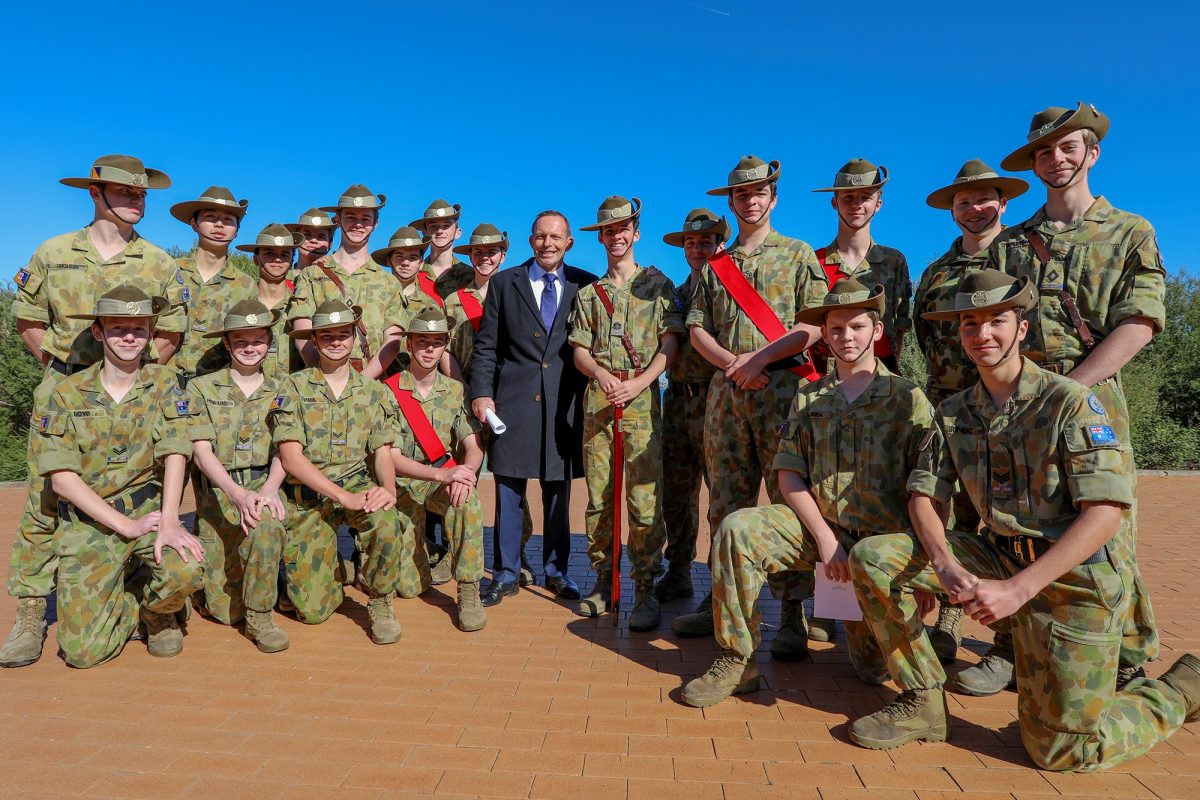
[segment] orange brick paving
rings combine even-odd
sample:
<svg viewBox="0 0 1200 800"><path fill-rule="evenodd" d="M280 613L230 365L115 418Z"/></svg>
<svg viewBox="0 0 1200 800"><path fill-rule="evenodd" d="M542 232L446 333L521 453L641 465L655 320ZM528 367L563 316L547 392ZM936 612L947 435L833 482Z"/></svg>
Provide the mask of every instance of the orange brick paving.
<svg viewBox="0 0 1200 800"><path fill-rule="evenodd" d="M353 590L338 614L317 628L284 619L293 647L282 654L263 656L237 632L201 619L190 623L184 655L169 661L152 660L137 642L109 666L77 673L54 657L53 634L40 663L20 670L0 670L0 797L7 798L335 798L583 798L587 800L809 800L1089 797L1191 797L1200 793L1200 724L1192 724L1148 755L1103 774L1063 775L1034 770L1020 746L1012 692L986 699L952 695L953 739L948 743L869 752L846 743L848 719L876 709L893 689L864 687L852 676L842 643L814 646L810 663L773 664L765 649L774 633L768 629L760 659L769 689L701 711L678 703L680 682L706 668L716 653L712 641L677 640L665 623L693 603L669 603L660 632L633 635L608 620L582 620L539 588L490 609L488 629L468 636L452 628L452 584L396 606L405 637L395 646L375 647L366 637L364 598ZM1164 655L1149 671L1157 675L1185 648L1200 652L1200 543L1195 536L1200 477L1143 477L1140 482L1141 558L1161 625ZM0 549L7 552L24 493L0 488ZM989 638L972 624L960 665L976 660ZM572 571L586 589L591 585L579 536ZM576 484L572 529L582 530L583 486ZM11 624L14 602L0 597L0 627ZM764 618L777 620L777 604L768 600Z"/></svg>

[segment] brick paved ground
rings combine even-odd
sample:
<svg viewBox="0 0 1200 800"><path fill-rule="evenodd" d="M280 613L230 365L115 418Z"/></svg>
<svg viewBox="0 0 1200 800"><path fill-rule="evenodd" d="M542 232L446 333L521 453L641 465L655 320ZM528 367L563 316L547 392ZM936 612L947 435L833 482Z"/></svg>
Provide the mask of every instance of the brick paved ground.
<svg viewBox="0 0 1200 800"><path fill-rule="evenodd" d="M677 640L664 623L691 604L670 603L661 632L632 635L606 620L581 620L541 590L526 591L491 610L486 631L463 635L451 626L451 584L424 598L396 603L405 638L395 646L376 647L366 639L364 597L353 591L339 613L319 628L284 620L293 647L280 655L262 656L239 633L204 620L191 622L183 655L171 661L152 660L136 642L113 664L78 673L55 658L52 638L41 661L30 668L0 671L0 797L227 798L338 798L463 797L732 800L869 798L1023 798L1036 796L1194 797L1200 789L1200 724L1193 724L1141 759L1100 775L1061 775L1034 770L1019 744L1012 692L985 699L952 696L953 741L873 753L846 743L847 718L877 709L893 691L862 686L851 675L843 644L816 645L809 664L772 664L765 646L760 659L769 689L700 712L678 703L680 681L706 668L715 653L712 642ZM1149 670L1157 675L1185 648L1200 652L1200 576L1195 504L1200 478L1142 478L1142 560L1161 623L1165 657ZM0 551L7 552L23 492L0 489ZM573 530L582 530L583 488L576 486ZM573 573L589 588L579 537ZM0 597L0 627L11 625L13 601ZM987 644L972 638L960 664L972 662ZM777 605L768 601L765 619L777 620Z"/></svg>

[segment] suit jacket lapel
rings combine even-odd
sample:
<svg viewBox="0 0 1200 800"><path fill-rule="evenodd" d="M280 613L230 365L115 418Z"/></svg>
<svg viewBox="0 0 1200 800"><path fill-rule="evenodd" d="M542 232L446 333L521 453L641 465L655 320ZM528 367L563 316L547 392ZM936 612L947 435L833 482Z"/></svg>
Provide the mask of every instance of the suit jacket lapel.
<svg viewBox="0 0 1200 800"><path fill-rule="evenodd" d="M514 276L514 281L518 292L526 302L533 314L537 325L541 327L541 316L540 309L535 300L529 278L528 266L533 262L532 258L514 268L520 271L519 275Z"/></svg>

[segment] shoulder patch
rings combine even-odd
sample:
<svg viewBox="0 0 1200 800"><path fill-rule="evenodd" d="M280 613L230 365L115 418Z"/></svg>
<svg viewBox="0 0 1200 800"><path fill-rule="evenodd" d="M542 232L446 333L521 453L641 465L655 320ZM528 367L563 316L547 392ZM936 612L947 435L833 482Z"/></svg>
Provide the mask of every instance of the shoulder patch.
<svg viewBox="0 0 1200 800"><path fill-rule="evenodd" d="M686 307L682 297L677 294L673 296L673 300L674 308L681 313L685 311Z"/></svg>
<svg viewBox="0 0 1200 800"><path fill-rule="evenodd" d="M13 280L17 286L24 287L30 278L30 273L25 269L19 269Z"/></svg>
<svg viewBox="0 0 1200 800"><path fill-rule="evenodd" d="M1094 412L1101 415L1105 415L1106 411L1101 403L1094 393L1088 395L1087 405Z"/></svg>
<svg viewBox="0 0 1200 800"><path fill-rule="evenodd" d="M177 270L175 274L176 281L182 286L185 282L182 272Z"/></svg>
<svg viewBox="0 0 1200 800"><path fill-rule="evenodd" d="M276 396L272 401L270 407L270 411L282 410L285 404L285 396Z"/></svg>
<svg viewBox="0 0 1200 800"><path fill-rule="evenodd" d="M175 401L176 412L183 415L189 414L189 407L190 401L185 399L186 400L181 400Z"/></svg>
<svg viewBox="0 0 1200 800"><path fill-rule="evenodd" d="M50 415L43 415L38 422L38 430L45 431L49 429L50 419Z"/></svg>
<svg viewBox="0 0 1200 800"><path fill-rule="evenodd" d="M1117 445L1118 441L1113 428L1111 425L1092 425L1087 427L1089 438L1092 445Z"/></svg>

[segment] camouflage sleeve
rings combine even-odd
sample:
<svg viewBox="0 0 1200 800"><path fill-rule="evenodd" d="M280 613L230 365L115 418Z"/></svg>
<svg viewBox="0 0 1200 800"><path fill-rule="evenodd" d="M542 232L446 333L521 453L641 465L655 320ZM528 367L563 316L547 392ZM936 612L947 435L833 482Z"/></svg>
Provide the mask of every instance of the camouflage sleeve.
<svg viewBox="0 0 1200 800"><path fill-rule="evenodd" d="M716 335L716 329L713 312L713 300L710 287L711 283L715 281L711 268L706 264L702 269L701 278L697 281L692 295L688 300L689 310L685 318L685 324L688 328L695 327L701 327L711 334Z"/></svg>
<svg viewBox="0 0 1200 800"><path fill-rule="evenodd" d="M172 376L168 374L165 379L167 383L162 392L161 412L153 427L152 433L155 461L160 460L169 455L177 454L190 458L192 454L192 439L190 435L190 418L193 412L193 401L187 391L178 389ZM163 368L163 372L169 372L168 368Z"/></svg>
<svg viewBox="0 0 1200 800"><path fill-rule="evenodd" d="M1119 441L1111 423L1095 394L1088 393L1085 401L1081 392L1079 397L1067 405L1060 423L1063 459L1066 467L1068 491L1076 508L1082 502L1111 502L1130 507L1134 500L1130 476L1124 470L1124 449L1131 445Z"/></svg>
<svg viewBox="0 0 1200 800"><path fill-rule="evenodd" d="M578 292L574 300L568 321L569 334L568 339L569 344L581 346L590 350L595 350L594 332L592 316L593 307L599 304L590 302L596 293L589 286L582 289Z"/></svg>
<svg viewBox="0 0 1200 800"><path fill-rule="evenodd" d="M311 318L315 310L315 293L311 273L317 267L309 267L300 272L297 279L292 297L288 304L287 315L289 323L301 318L307 319Z"/></svg>
<svg viewBox="0 0 1200 800"><path fill-rule="evenodd" d="M158 287L158 293L167 299L170 305L167 311L157 318L155 325L156 329L163 332L180 333L186 331L188 320L186 303L184 297L184 280L174 259L161 250L147 246L146 255L153 259L153 264L149 265L155 275L161 276Z"/></svg>
<svg viewBox="0 0 1200 800"><path fill-rule="evenodd" d="M12 304L12 312L16 319L49 325L50 320L47 293L43 291L46 274L46 263L43 257L43 248L39 247L26 265L15 274L13 281L17 288L16 297Z"/></svg>
<svg viewBox="0 0 1200 800"><path fill-rule="evenodd" d="M907 447L907 464L910 475L920 466L921 444L933 426L934 410L930 401L922 390L914 386L911 390L911 399L910 428Z"/></svg>
<svg viewBox="0 0 1200 800"><path fill-rule="evenodd" d="M191 441L206 441L215 442L216 437L215 424L210 413L202 382L194 380L189 384L189 392L193 405L188 422L188 434Z"/></svg>
<svg viewBox="0 0 1200 800"><path fill-rule="evenodd" d="M895 314L897 332L905 332L912 329L913 324L912 316L913 312L912 300L913 288L908 264L903 254L897 251L896 277L894 290Z"/></svg>
<svg viewBox="0 0 1200 800"><path fill-rule="evenodd" d="M304 448L309 445L310 440L302 418L302 409L299 402L299 395L290 379L284 385L279 395L275 399L268 414L268 426L272 434L272 443L277 446L282 442L291 441L299 442Z"/></svg>
<svg viewBox="0 0 1200 800"><path fill-rule="evenodd" d="M936 261L927 266L918 282L914 295L912 306L912 322L917 346L928 358L929 354L928 349L928 344L931 340L933 335L933 328L930 322L923 319L920 315L925 306L925 297L928 292L930 283L935 270Z"/></svg>
<svg viewBox="0 0 1200 800"><path fill-rule="evenodd" d="M785 470L798 473L807 484L809 478L809 470L803 442L811 441L811 431L805 436L806 416L802 407L805 403L806 394L802 392L797 394L792 404L787 420L781 427L777 451L771 466L772 471Z"/></svg>
<svg viewBox="0 0 1200 800"><path fill-rule="evenodd" d="M374 390L374 418L367 444L368 450L373 452L385 446L392 446L397 441L397 419L400 415L397 401L391 391L378 382L372 382L371 386Z"/></svg>
<svg viewBox="0 0 1200 800"><path fill-rule="evenodd" d="M455 443L460 443L469 437L473 434L477 433L483 428L475 417L464 409L460 408L459 412L456 415L453 424L453 435Z"/></svg>
<svg viewBox="0 0 1200 800"><path fill-rule="evenodd" d="M1124 320L1135 318L1145 318L1152 322L1156 334L1163 331L1165 324L1165 270L1152 226L1143 220L1134 231L1134 243L1127 255L1124 273L1121 278L1120 295L1108 310L1107 322L1112 330Z"/></svg>
<svg viewBox="0 0 1200 800"><path fill-rule="evenodd" d="M916 467L909 475L907 487L911 493L927 496L944 503L949 502L953 495L953 489L958 477L957 470L952 460L942 421L938 417L926 431L917 445L919 453Z"/></svg>
<svg viewBox="0 0 1200 800"><path fill-rule="evenodd" d="M829 288L826 276L810 245L804 244L799 254L796 270L797 280L795 303L795 312L797 316L802 309L822 304ZM795 323L795 317L791 322Z"/></svg>
<svg viewBox="0 0 1200 800"><path fill-rule="evenodd" d="M685 334L686 329L683 323L683 304L677 297L673 287L670 282L664 279L659 288L658 303L660 322L660 327L658 333L659 338L665 333Z"/></svg>
<svg viewBox="0 0 1200 800"><path fill-rule="evenodd" d="M36 468L39 475L48 475L53 472L66 471L81 474L83 469L81 452L74 444L74 429L72 417L66 412L60 393L56 391L41 408L35 408L32 423L38 439L35 449L37 454Z"/></svg>

